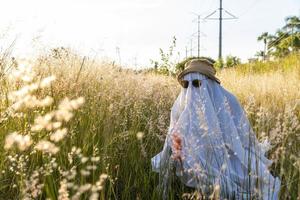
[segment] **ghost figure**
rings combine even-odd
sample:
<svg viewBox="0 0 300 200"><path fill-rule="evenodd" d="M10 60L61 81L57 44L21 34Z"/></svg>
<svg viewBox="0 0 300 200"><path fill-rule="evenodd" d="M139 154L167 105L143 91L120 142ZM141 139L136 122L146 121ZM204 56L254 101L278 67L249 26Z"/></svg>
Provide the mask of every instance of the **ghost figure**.
<svg viewBox="0 0 300 200"><path fill-rule="evenodd" d="M167 199L168 181L171 175L172 165L176 174L185 185L195 188L203 194L210 195L217 187L220 199L256 199L271 200L278 199L278 195L280 188L280 180L272 176L268 169L272 161L266 158L264 154L266 150L261 143L257 140L248 120L245 112L234 95L233 95L222 87L219 80L215 76L216 72L211 61L207 59L194 59L186 63L184 71L179 74L178 80L182 86L181 92L172 106L170 124L163 148L163 150L151 159L152 169L160 174L160 185L163 190L163 198Z"/></svg>

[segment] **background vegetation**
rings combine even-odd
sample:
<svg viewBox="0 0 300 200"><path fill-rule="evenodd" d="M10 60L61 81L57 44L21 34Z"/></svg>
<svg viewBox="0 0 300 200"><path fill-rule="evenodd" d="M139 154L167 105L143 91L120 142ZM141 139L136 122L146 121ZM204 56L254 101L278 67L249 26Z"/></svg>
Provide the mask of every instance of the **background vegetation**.
<svg viewBox="0 0 300 200"><path fill-rule="evenodd" d="M0 87L1 97L0 107L1 117L0 141L2 148L0 152L0 199L74 199L78 198L85 199L159 199L158 181L158 174L151 171L150 159L161 150L169 123L170 109L180 90L180 86L174 77L161 75L154 72L140 72L129 70L125 70L107 63L79 56L63 48L58 48L25 66L32 65L35 73L34 80L42 80L50 75L57 77L49 86L36 91L32 94L38 98L50 96L54 99L51 105L42 107L25 107L17 112L9 112L12 104L8 97L12 91L20 90L25 83L12 81L8 76L10 71L21 66L17 61L7 59L1 73L1 83ZM272 143L272 148L268 153L268 158L275 160L271 170L282 179L281 199L296 199L300 194L300 157L299 153L300 135L300 59L299 54L295 53L279 60L266 62L258 61L220 70L216 74L221 80L223 86L236 95L244 107L258 137L261 141L266 138ZM85 101L79 108L72 111L74 115L72 119L62 125L69 130L59 142L51 142L60 148L57 153L45 153L45 148L39 151L34 148L42 139L49 138L54 132L51 128L36 132L32 131L37 116L61 109L60 102L65 97L73 99L84 97ZM16 130L21 136L29 135L32 139L32 144L25 150L18 149L17 142L11 149L4 148L7 141L7 136ZM196 194L192 189L185 187L174 177L170 199L195 199Z"/></svg>

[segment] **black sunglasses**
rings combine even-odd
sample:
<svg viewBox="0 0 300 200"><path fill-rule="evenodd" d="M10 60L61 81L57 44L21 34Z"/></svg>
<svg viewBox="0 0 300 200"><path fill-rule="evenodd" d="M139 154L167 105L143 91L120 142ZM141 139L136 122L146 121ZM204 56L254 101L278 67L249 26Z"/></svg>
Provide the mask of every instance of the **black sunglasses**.
<svg viewBox="0 0 300 200"><path fill-rule="evenodd" d="M192 85L197 88L201 86L201 80L197 79L193 79L195 80L192 80ZM183 88L188 88L189 82L190 81L182 80L181 80L180 84L181 84Z"/></svg>

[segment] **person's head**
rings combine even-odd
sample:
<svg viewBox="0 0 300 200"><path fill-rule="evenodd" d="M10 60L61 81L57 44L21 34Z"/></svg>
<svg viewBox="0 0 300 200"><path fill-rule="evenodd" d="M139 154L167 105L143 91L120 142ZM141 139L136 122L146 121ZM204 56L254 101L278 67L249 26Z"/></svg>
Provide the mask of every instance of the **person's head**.
<svg viewBox="0 0 300 200"><path fill-rule="evenodd" d="M201 58L197 59L193 59L187 62L186 61L185 68L178 76L177 79L179 82L183 87L187 87L187 86L189 83L184 80L184 76L188 74L188 73L197 72L198 72L213 80L220 84L220 80L215 76L216 72L216 71L213 65L214 65L214 61L211 59L204 58ZM200 85L199 80L193 80L192 83L195 86Z"/></svg>

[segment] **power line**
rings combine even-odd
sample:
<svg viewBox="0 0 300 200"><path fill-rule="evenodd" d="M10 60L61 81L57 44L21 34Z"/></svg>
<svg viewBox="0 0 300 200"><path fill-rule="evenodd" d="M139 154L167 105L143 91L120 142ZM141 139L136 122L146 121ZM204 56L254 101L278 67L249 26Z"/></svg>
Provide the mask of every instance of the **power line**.
<svg viewBox="0 0 300 200"><path fill-rule="evenodd" d="M239 14L239 18L240 18L246 14L254 7L255 7L256 4L262 1L263 0L255 0L252 4L247 7L244 11Z"/></svg>
<svg viewBox="0 0 300 200"><path fill-rule="evenodd" d="M221 61L222 57L222 21L224 20L228 20L237 19L237 17L229 12L230 11L225 10L222 5L222 0L220 0L220 4L218 9L212 12L212 13L205 17L204 19L209 20L219 20L219 52L218 57ZM212 17L217 11L218 10L219 10L219 17L217 18ZM223 11L228 15L231 17L223 17Z"/></svg>
<svg viewBox="0 0 300 200"><path fill-rule="evenodd" d="M288 34L292 31L290 31L283 33L283 34L274 40L270 42L272 43L268 44L268 49L270 49L272 47L278 42L286 36L288 35L286 34Z"/></svg>

